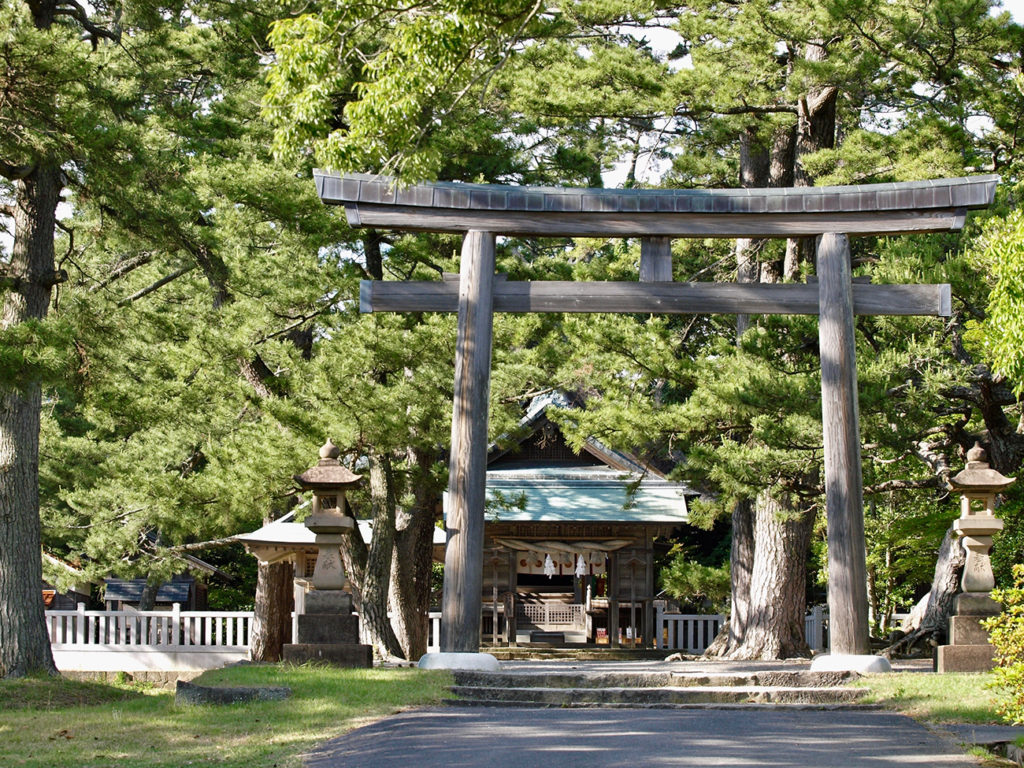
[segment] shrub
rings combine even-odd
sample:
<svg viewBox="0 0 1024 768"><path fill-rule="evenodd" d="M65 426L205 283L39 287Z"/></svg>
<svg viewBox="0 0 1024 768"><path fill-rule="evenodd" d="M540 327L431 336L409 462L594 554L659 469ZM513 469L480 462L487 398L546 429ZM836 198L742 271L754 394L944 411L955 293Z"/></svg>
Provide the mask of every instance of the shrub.
<svg viewBox="0 0 1024 768"><path fill-rule="evenodd" d="M992 592L992 598L1002 604L1002 612L997 616L987 620L984 627L989 630L991 642L995 648L997 665L994 671L993 687L999 689L1001 696L999 712L1007 722L1014 724L1024 724L1024 565L1014 565L1014 587L997 589Z"/></svg>
<svg viewBox="0 0 1024 768"><path fill-rule="evenodd" d="M717 567L706 566L688 559L685 554L680 553L661 571L661 584L663 589L686 609L699 611L709 608L716 613L726 613L730 591L730 574L728 564Z"/></svg>

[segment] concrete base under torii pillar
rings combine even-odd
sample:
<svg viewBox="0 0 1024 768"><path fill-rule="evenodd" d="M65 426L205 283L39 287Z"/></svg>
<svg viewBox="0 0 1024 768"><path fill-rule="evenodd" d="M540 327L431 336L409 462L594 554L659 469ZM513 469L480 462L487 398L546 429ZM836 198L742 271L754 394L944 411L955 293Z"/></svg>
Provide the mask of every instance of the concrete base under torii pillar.
<svg viewBox="0 0 1024 768"><path fill-rule="evenodd" d="M811 672L855 672L862 675L887 673L892 671L890 662L882 656L851 654L824 654L814 658L811 664Z"/></svg>
<svg viewBox="0 0 1024 768"><path fill-rule="evenodd" d="M422 669L437 669L460 670L483 671L487 672L500 671L500 664L493 655L486 653L452 652L431 652L421 657L417 666Z"/></svg>

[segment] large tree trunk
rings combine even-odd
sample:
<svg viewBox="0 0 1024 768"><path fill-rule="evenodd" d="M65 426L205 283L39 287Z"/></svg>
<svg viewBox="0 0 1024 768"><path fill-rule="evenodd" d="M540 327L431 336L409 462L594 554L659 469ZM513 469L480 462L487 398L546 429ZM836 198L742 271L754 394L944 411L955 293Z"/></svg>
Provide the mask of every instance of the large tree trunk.
<svg viewBox="0 0 1024 768"><path fill-rule="evenodd" d="M156 599L159 591L160 583L150 581L148 578L139 597L138 611L154 611L156 604Z"/></svg>
<svg viewBox="0 0 1024 768"><path fill-rule="evenodd" d="M727 655L735 659L778 659L808 655L808 649L805 638L806 580L806 560L814 518L813 514L794 510L763 493L755 501L754 540L754 560L750 578L750 601L746 619L746 630L742 643Z"/></svg>
<svg viewBox="0 0 1024 768"><path fill-rule="evenodd" d="M250 657L252 661L269 662L281 661L283 645L291 641L291 614L294 603L294 566L289 562L269 563L259 562L258 567Z"/></svg>
<svg viewBox="0 0 1024 768"><path fill-rule="evenodd" d="M770 151L761 140L758 134L756 124L748 127L740 136L740 185L745 188L755 188L767 186L770 168ZM735 249L737 268L737 283L756 283L759 279L759 259L764 243L764 239L738 238L735 244ZM736 321L736 334L738 340L751 325L750 315L738 314Z"/></svg>
<svg viewBox="0 0 1024 768"><path fill-rule="evenodd" d="M396 516L396 532L392 565L390 602L393 617L392 624L407 659L417 659L427 652L433 533L437 517L436 511L440 497L430 474L430 468L434 459L431 453L411 448L408 452L409 462L413 468L412 489L414 500L413 506L407 510L399 510Z"/></svg>
<svg viewBox="0 0 1024 768"><path fill-rule="evenodd" d="M370 454L370 485L373 513L373 534L367 554L365 569L361 587L361 612L360 631L364 642L373 644L382 658L402 657L403 652L391 625L388 615L388 599L395 530L396 501L394 490L394 480L390 457L384 455Z"/></svg>
<svg viewBox="0 0 1024 768"><path fill-rule="evenodd" d="M805 567L813 516L808 513L796 514L762 493L754 502L742 501L734 508L731 554L731 607L729 619L705 655L732 658L783 658L808 653L804 635ZM741 182L744 187L776 185L791 178L794 131L784 131L773 136L771 146L759 141L753 131L747 130L740 137ZM782 275L778 262L759 263L760 241L741 239L736 244L738 282L777 282ZM737 316L737 336L750 325L747 317Z"/></svg>
<svg viewBox="0 0 1024 768"><path fill-rule="evenodd" d="M929 644L925 650L931 651L931 642L937 644L945 639L948 629L949 617L952 612L955 598L959 590L960 577L965 561L965 552L952 524L947 530L939 551L930 592L922 619L917 628L885 649L884 655L890 657L896 654L910 653L917 645Z"/></svg>
<svg viewBox="0 0 1024 768"><path fill-rule="evenodd" d="M730 559L731 598L729 619L704 654L710 657L722 657L730 654L743 643L747 629L747 618L749 613L751 574L754 558L754 541L753 508L750 500L742 500L735 505L732 514L732 525Z"/></svg>
<svg viewBox="0 0 1024 768"><path fill-rule="evenodd" d="M798 187L812 187L815 182L802 163L802 157L820 150L834 147L836 127L836 103L839 89L831 85L811 89L798 102L798 119L793 137L792 160L792 185ZM806 263L815 264L815 238L796 238L788 240L782 276L787 280L794 281L800 277L801 265ZM828 54L822 45L811 42L806 44L804 50L804 59L813 62L825 61Z"/></svg>
<svg viewBox="0 0 1024 768"><path fill-rule="evenodd" d="M41 590L42 578L38 478L41 384L32 381L18 391L7 387L0 389L0 677L14 677L36 672L57 674L46 630ZM62 171L56 166L41 166L16 184L14 223L15 237L9 273L14 282L3 301L0 327L9 328L30 320L46 317L52 288L56 280L53 242Z"/></svg>

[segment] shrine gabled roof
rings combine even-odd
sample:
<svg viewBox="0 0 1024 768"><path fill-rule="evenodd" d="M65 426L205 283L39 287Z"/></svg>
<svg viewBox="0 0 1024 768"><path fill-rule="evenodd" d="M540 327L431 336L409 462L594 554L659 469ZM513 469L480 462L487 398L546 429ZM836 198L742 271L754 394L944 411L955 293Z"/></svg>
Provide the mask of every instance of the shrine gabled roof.
<svg viewBox="0 0 1024 768"><path fill-rule="evenodd" d="M439 182L400 186L393 177L356 174L343 175L317 170L314 174L319 194L324 203L344 205L351 226L378 226L409 230L462 231L471 228L509 234L577 234L711 236L810 234L822 231L871 232L924 231L960 228L964 210L991 204L999 176L994 175L848 186L714 189L621 189L541 187Z"/></svg>
<svg viewBox="0 0 1024 768"><path fill-rule="evenodd" d="M236 535L233 538L245 544L257 545L261 544L287 546L296 548L315 547L315 534L302 523L295 521L295 512L293 511L253 531ZM363 540L369 542L372 537L372 520L357 520ZM443 546L445 542L445 531L435 528L433 544Z"/></svg>
<svg viewBox="0 0 1024 768"><path fill-rule="evenodd" d="M485 515L488 522L590 522L613 523L681 524L688 521L686 500L687 486L651 476L643 477L606 467L541 467L537 466L487 471L487 496L490 503ZM513 503L522 496L526 506L520 509Z"/></svg>

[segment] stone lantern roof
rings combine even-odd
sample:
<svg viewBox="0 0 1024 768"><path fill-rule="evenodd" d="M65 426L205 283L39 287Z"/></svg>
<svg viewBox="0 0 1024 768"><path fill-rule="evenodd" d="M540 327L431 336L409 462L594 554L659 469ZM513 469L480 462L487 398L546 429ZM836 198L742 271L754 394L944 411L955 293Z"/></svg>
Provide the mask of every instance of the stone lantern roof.
<svg viewBox="0 0 1024 768"><path fill-rule="evenodd" d="M318 492L326 492L358 487L362 482L362 477L353 473L339 462L340 450L329 438L319 451L320 459L317 465L312 467L301 474L293 476L295 480L303 490L310 490Z"/></svg>
<svg viewBox="0 0 1024 768"><path fill-rule="evenodd" d="M972 449L968 450L966 468L950 479L949 484L953 490L963 492L978 491L995 493L1004 489L1015 482L1015 478L1007 478L988 464L986 452L977 441Z"/></svg>

